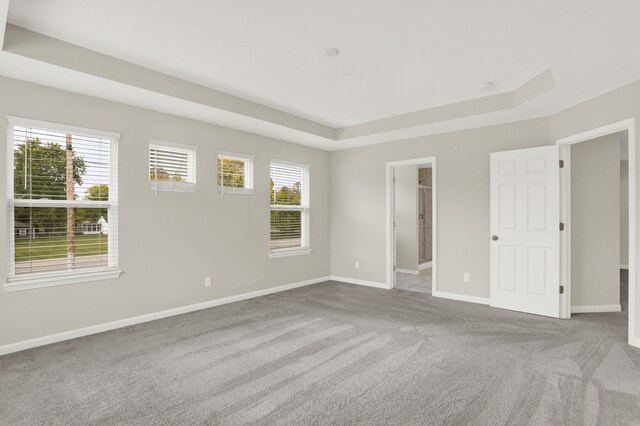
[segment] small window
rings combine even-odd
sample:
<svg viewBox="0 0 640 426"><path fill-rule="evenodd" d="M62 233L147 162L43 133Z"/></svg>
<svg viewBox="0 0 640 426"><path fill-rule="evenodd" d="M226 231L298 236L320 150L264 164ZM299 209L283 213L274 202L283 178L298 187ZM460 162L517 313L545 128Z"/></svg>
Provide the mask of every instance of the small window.
<svg viewBox="0 0 640 426"><path fill-rule="evenodd" d="M119 277L117 247L117 146L118 134L12 117L9 117L9 140L10 154L8 158L9 175L7 192L9 207L9 269L6 290L27 289L52 285ZM102 232L96 232L98 223L102 226Z"/></svg>
<svg viewBox="0 0 640 426"><path fill-rule="evenodd" d="M149 180L150 188L155 191L194 192L196 187L196 155L197 147L166 142L159 142L152 141L149 145Z"/></svg>
<svg viewBox="0 0 640 426"><path fill-rule="evenodd" d="M306 254L310 253L309 228L309 208L310 204L309 187L309 170L308 166L272 160L270 170L270 196L271 200L270 215L270 258L300 254Z"/></svg>
<svg viewBox="0 0 640 426"><path fill-rule="evenodd" d="M232 194L251 194L253 191L253 161L254 157L241 154L226 152L219 152L217 168L218 172L218 191L223 194L227 193Z"/></svg>

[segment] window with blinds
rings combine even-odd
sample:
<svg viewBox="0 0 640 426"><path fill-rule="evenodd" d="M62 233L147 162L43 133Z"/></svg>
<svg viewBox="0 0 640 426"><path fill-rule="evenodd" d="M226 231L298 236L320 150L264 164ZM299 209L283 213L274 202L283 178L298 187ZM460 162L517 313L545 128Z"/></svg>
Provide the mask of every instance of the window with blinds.
<svg viewBox="0 0 640 426"><path fill-rule="evenodd" d="M281 161L272 161L270 169L270 196L271 200L270 215L270 253L272 257L309 253L309 207L310 203L309 184L309 167Z"/></svg>
<svg viewBox="0 0 640 426"><path fill-rule="evenodd" d="M219 152L218 157L217 169L218 179L218 192L224 194L228 193L233 194L251 194L253 191L253 163L254 157L246 155L227 152Z"/></svg>
<svg viewBox="0 0 640 426"><path fill-rule="evenodd" d="M8 183L10 257L9 262L9 285L17 286L28 281L74 276L117 270L117 154L117 140L120 135L10 117L9 141L13 154L8 157L9 178Z"/></svg>
<svg viewBox="0 0 640 426"><path fill-rule="evenodd" d="M152 141L149 145L149 178L150 188L157 193L159 191L190 192L194 192L196 187L196 155L197 147L193 146L163 142Z"/></svg>

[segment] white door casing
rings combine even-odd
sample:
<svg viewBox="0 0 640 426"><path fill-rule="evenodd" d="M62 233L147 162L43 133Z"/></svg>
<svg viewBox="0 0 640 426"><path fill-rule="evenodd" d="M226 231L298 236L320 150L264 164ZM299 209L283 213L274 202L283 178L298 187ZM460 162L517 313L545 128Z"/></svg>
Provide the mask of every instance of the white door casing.
<svg viewBox="0 0 640 426"><path fill-rule="evenodd" d="M556 145L495 153L490 154L490 242L491 246L490 291L490 306L495 307L559 318L560 298L559 290L560 266L560 242L559 149Z"/></svg>

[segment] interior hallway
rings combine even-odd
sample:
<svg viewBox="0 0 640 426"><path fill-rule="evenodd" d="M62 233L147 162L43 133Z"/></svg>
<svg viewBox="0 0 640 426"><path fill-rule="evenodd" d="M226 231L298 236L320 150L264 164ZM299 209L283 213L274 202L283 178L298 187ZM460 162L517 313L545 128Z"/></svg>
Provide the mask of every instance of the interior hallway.
<svg viewBox="0 0 640 426"><path fill-rule="evenodd" d="M432 290L432 268L431 267L420 270L418 274L411 274L396 272L396 288L398 289L418 292L431 294Z"/></svg>

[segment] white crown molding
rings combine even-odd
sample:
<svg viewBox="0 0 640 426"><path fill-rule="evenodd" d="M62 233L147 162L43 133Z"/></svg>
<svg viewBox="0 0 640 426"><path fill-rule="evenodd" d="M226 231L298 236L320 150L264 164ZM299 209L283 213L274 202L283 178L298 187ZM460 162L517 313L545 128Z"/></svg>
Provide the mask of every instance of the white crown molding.
<svg viewBox="0 0 640 426"><path fill-rule="evenodd" d="M400 139L410 136L442 133L442 129L459 130L465 126L492 125L531 117L531 111L515 111L522 105L551 90L555 85L551 71L547 69L512 91L450 104L337 129L327 125L197 84L12 25L7 23L4 49L0 54L0 75L60 89L144 108L330 151Z"/></svg>

